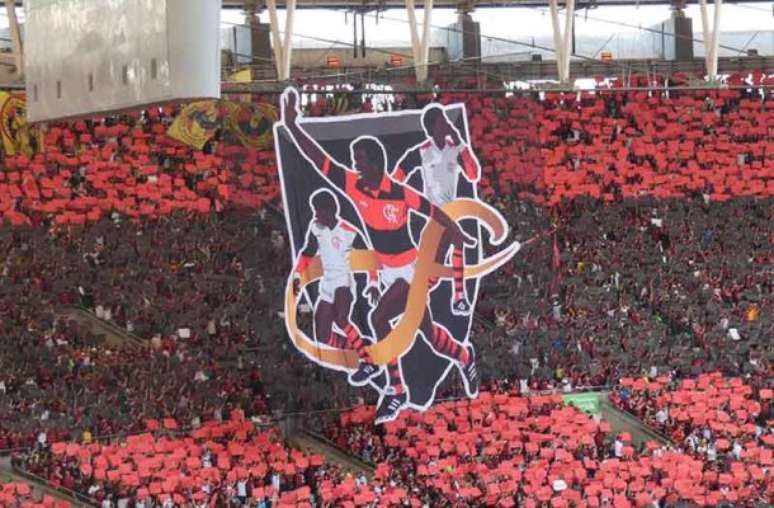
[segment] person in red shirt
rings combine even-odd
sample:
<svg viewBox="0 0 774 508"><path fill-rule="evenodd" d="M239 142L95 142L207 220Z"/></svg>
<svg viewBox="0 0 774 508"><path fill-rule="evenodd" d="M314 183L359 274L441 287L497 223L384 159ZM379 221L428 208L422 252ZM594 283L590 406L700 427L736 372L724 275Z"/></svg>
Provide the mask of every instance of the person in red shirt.
<svg viewBox="0 0 774 508"><path fill-rule="evenodd" d="M283 122L303 155L329 182L349 196L357 209L365 226L378 261L382 283L385 289L370 317L378 340L384 339L392 329L390 322L404 312L417 258L417 250L412 240L409 224L410 211L436 221L446 229L453 247L462 248L466 243L475 244L448 215L413 189L392 179L386 172L386 154L381 143L374 137L362 136L354 140L350 147L354 168L349 169L333 160L298 124L298 93L291 89L283 95L281 102ZM472 344L464 345L452 337L446 329L433 321L429 309L426 308L420 330L436 353L453 361L460 370L468 397L477 396L479 379L475 364L475 352ZM376 418L376 424L394 420L406 405L408 399L397 357L387 365L389 389L380 400ZM350 377L353 381L363 384L381 373L380 369L370 364L361 364L361 369Z"/></svg>

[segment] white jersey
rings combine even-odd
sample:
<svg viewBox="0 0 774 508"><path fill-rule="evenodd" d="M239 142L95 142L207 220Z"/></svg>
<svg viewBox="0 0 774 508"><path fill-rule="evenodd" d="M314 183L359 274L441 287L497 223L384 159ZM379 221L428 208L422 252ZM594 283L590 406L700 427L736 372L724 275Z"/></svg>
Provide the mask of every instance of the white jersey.
<svg viewBox="0 0 774 508"><path fill-rule="evenodd" d="M332 229L321 225L314 221L311 225L310 230L317 241L318 249L323 271L323 277L328 278L334 278L350 274L350 260L354 242L357 235L357 231L346 223L341 221Z"/></svg>
<svg viewBox="0 0 774 508"><path fill-rule="evenodd" d="M458 162L458 157L461 151L465 148L465 144L454 145L448 142L443 149L439 149L434 141L429 141L420 147L420 154L422 162L421 171L425 194L431 203L437 206L442 206L456 198L458 175L463 169Z"/></svg>
<svg viewBox="0 0 774 508"><path fill-rule="evenodd" d="M352 280L350 262L352 249L358 233L353 227L340 220L333 229L323 226L314 221L310 227L310 233L315 238L323 272L319 287L320 298L324 301L333 303L336 290L342 287L352 287Z"/></svg>

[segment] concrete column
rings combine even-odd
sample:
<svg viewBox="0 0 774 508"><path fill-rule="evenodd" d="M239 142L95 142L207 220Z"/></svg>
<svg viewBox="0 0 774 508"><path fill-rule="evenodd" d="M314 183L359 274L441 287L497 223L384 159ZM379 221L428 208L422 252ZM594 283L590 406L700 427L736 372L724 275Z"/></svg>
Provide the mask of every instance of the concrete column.
<svg viewBox="0 0 774 508"><path fill-rule="evenodd" d="M245 23L250 27L251 55L256 63L262 63L268 61L272 58L271 37L270 25L265 24L260 22L261 4L256 0L250 0L245 3Z"/></svg>
<svg viewBox="0 0 774 508"><path fill-rule="evenodd" d="M692 61L694 57L693 44L693 38L692 19L685 16L683 9L675 9L672 13L672 30L675 35L673 39L674 47L673 55L675 61Z"/></svg>
<svg viewBox="0 0 774 508"><path fill-rule="evenodd" d="M459 34L461 38L462 58L467 61L473 61L480 60L481 56L481 46L480 23L474 21L470 13L466 12L461 12L458 16L458 21L457 25Z"/></svg>

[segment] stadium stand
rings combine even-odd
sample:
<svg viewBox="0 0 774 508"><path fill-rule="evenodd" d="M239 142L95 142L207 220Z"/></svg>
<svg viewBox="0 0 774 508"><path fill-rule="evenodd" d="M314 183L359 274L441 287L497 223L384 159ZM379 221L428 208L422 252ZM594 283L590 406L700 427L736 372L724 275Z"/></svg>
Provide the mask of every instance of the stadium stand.
<svg viewBox="0 0 774 508"><path fill-rule="evenodd" d="M383 427L372 427L373 406L361 406L324 425L328 439L377 466L375 479L351 478L331 464L287 448L270 422L272 409L305 411L349 406L362 396L337 377L296 358L278 316L287 272L288 246L277 213L279 191L273 152L230 144L219 131L200 151L176 142L165 135L179 109L171 107L51 126L34 156L1 157L0 208L7 226L0 229L2 291L0 298L0 451L15 451L15 466L98 501L210 506L250 496L255 505L304 506L663 506L685 501L703 506L749 506L774 501L772 474L772 352L774 143L773 96L750 89L648 92L544 93L542 97L441 93L438 101L466 103L472 140L484 169L482 196L503 212L519 241L556 229L483 283L474 329L479 365L487 388L478 400L444 402L425 414L409 413ZM615 385L611 401L672 439L675 446L630 446L626 435L609 435L608 427L542 392L567 392ZM74 304L149 341L150 348L129 350L110 346L72 322L57 318L57 309ZM24 505L26 486L10 483L2 488L2 506ZM394 106L422 105L430 96L398 97ZM444 397L462 395L453 379L440 389ZM327 102L310 105L311 116L331 114Z"/></svg>

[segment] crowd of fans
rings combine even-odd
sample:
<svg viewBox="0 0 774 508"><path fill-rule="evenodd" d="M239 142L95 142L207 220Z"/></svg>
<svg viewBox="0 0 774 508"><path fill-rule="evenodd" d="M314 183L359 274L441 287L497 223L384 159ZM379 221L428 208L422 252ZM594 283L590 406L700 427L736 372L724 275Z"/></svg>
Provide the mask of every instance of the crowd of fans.
<svg viewBox="0 0 774 508"><path fill-rule="evenodd" d="M127 218L157 218L178 210L202 213L221 210L226 206L236 204L256 208L275 199L279 194L273 153L220 142L221 131L199 151L172 139L165 134L174 120L174 108L167 107L113 117L50 126L42 137L42 145L32 157L25 154L5 158L3 164L6 169L0 177L0 210L12 225L81 225L119 214ZM232 171L238 165L239 171Z"/></svg>
<svg viewBox="0 0 774 508"><path fill-rule="evenodd" d="M373 407L360 407L328 424L325 434L341 447L377 464L377 473L409 485L419 485L426 506L633 506L644 507L675 506L680 502L701 506L755 506L771 502L774 495L771 466L774 436L770 428L764 431L759 447L746 446L741 452L726 447L710 460L698 454L696 448L648 441L638 447L632 446L630 433L609 434L610 427L564 404L559 395L522 397L507 393L482 392L478 400L440 403L426 413L407 413L398 420L380 427L372 426Z"/></svg>
<svg viewBox="0 0 774 508"><path fill-rule="evenodd" d="M14 459L17 465L57 486L63 486L107 506L413 506L580 506L659 507L685 502L698 506L759 506L774 501L774 483L771 478L774 431L770 423L755 426L770 410L754 399L769 400L771 392L715 373L683 381L679 391L668 377L623 379L612 400L627 410L666 402L670 416L651 422L646 411L638 414L674 439L675 443L648 441L634 447L630 433L611 434L609 424L566 405L560 395L517 395L518 387L498 387L498 391L483 390L478 399L441 402L425 413L405 412L397 421L374 427L374 406L360 406L328 421L322 432L336 445L375 465L374 478L348 475L318 456L307 455L283 446L276 430L258 428L237 410L227 420L206 423L190 432L179 433L175 419L145 420L145 433L108 443L61 442L38 446ZM682 443L678 426L695 427Z"/></svg>
<svg viewBox="0 0 774 508"><path fill-rule="evenodd" d="M625 378L610 399L619 407L634 414L649 426L662 432L689 453L736 476L745 476L734 472L740 468L728 462L749 464L748 472L753 481L772 483L767 475L774 464L774 412L772 408L772 372L743 378L724 378L718 371L689 379L677 380L665 376L653 380Z"/></svg>
<svg viewBox="0 0 774 508"><path fill-rule="evenodd" d="M20 481L14 482L0 482L0 506L11 508L12 507L45 508L70 508L70 502L58 500L49 495L36 495L31 485L28 483Z"/></svg>
<svg viewBox="0 0 774 508"><path fill-rule="evenodd" d="M136 430L142 418L174 416L189 425L241 407L251 416L268 413L268 403L262 386L260 356L249 351L256 338L234 331L231 323L240 317L228 314L226 307L239 289L228 271L240 268L227 251L233 238L205 236L200 251L196 243L163 252L153 250L161 235L179 245L202 224L177 217L143 225L98 223L82 234L31 229L22 232L3 229L0 234L4 254L4 291L0 300L3 334L0 382L2 417L0 421L0 449L28 446L41 439L52 441L75 434L105 435ZM74 304L83 304L108 319L147 338L152 347L121 349L107 346L102 339L55 314ZM267 301L260 300L261 290L257 287L250 295L254 315L268 319ZM161 318L177 316L165 335L143 326L162 326ZM200 269L195 252L208 263L208 280L196 280ZM209 303L221 313L209 313L204 309ZM177 294L192 297L189 303L176 298ZM136 240L137 250L127 245ZM185 305L174 309L173 301Z"/></svg>
<svg viewBox="0 0 774 508"><path fill-rule="evenodd" d="M482 281L473 333L482 380L496 392L571 391L614 384L621 378L669 379L656 390L632 390L621 403L691 452L753 444L764 451L771 448L765 429L774 352L771 347L774 268L774 208L774 121L772 97L753 87L742 90L580 93L515 96L443 93L435 100L466 103L472 144L482 164L481 195L505 215L517 240L535 239L509 264ZM374 395L348 386L345 376L323 370L296 353L285 336L282 293L290 264L273 152L242 147L219 130L201 151L181 144L165 135L177 112L169 107L49 126L35 155L1 156L0 213L9 226L0 229L0 450L37 449L24 463L46 477L90 494L96 483L116 500L127 498L129 486L83 474L81 458L54 452L50 444L75 440L91 447L99 436L144 432L147 419L174 419L183 428L201 428L241 408L249 418L269 415L272 409L288 411L343 407ZM440 477L430 484L410 446L352 444L377 439L361 426L331 437L391 471L369 487L315 466L297 487L309 486L319 501L362 504L406 494L416 502L435 506L449 499L449 489L476 488L481 492L455 501L473 504L482 502L544 503L546 483L519 482L501 496L488 493L490 470ZM753 431L734 436L714 428L710 439L704 436L706 423L656 415L668 406L682 416L696 410L668 394L685 378L702 379L703 372L744 377L759 411L726 412ZM149 348L117 348L62 315L71 306L81 306L148 342ZM516 402L529 418L576 418L554 402ZM576 459L606 460L611 448L596 442L563 449ZM433 95L399 96L389 108L422 107ZM327 100L308 104L310 115L330 114L341 105ZM656 460L653 450L638 450L627 461ZM568 494L585 485L582 478L563 478ZM192 503L203 502L187 487L172 492ZM478 410L508 418L486 398ZM765 482L742 496L751 501L765 495ZM440 392L458 396L458 380L450 379ZM641 491L611 489L635 503ZM580 497L589 504L604 501L601 492ZM261 488L267 477L252 476L250 487ZM508 450L500 463L528 452ZM376 109L367 99L357 105L362 112ZM665 500L677 490L661 483ZM705 498L721 489L705 485ZM674 476L662 470L655 482Z"/></svg>
<svg viewBox="0 0 774 508"><path fill-rule="evenodd" d="M237 410L226 420L208 422L188 432L179 432L175 419L145 420L146 432L108 442L87 444L63 441L47 446L40 446L14 459L17 465L57 487L62 486L104 506L188 506L195 507L218 506L329 506L334 499L341 506L364 506L378 501L380 506L399 505L407 495L404 489L377 480L366 485L367 479L361 474L356 476L324 461L320 455L309 455L287 447L274 427L258 428Z"/></svg>

